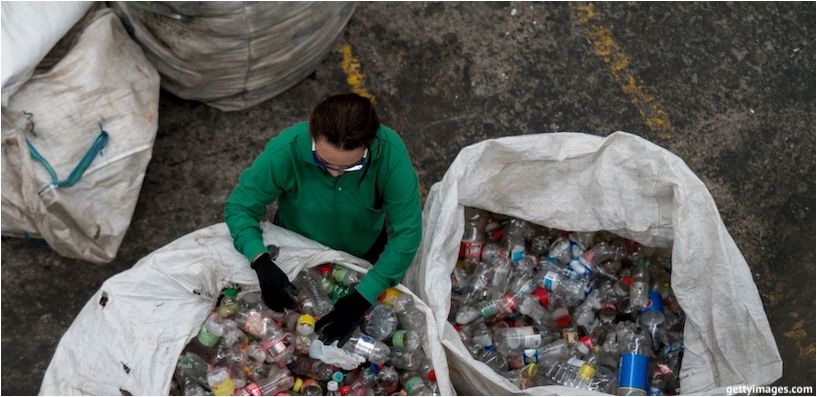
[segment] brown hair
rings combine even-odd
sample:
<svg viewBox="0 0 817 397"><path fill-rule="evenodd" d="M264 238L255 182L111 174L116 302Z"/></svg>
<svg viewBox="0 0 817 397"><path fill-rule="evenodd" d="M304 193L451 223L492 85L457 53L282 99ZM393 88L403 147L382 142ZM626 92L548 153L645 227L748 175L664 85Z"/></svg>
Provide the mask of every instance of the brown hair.
<svg viewBox="0 0 817 397"><path fill-rule="evenodd" d="M331 144L344 150L350 150L362 147L369 147L376 137L380 122L373 105L370 99L351 93L331 96L324 100L315 107L310 117L309 128L311 136L315 139L323 137Z"/></svg>

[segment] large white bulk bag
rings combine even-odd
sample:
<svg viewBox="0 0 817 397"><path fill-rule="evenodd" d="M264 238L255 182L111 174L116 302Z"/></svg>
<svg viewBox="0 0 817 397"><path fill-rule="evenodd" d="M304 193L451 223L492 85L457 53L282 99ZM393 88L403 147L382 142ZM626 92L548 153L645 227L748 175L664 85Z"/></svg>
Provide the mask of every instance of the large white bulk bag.
<svg viewBox="0 0 817 397"><path fill-rule="evenodd" d="M470 206L516 217L538 224L570 231L610 231L648 246L672 247L672 289L686 315L684 334L685 348L680 376L682 393L724 394L727 386L771 384L782 375L782 362L755 284L745 259L724 226L716 206L706 187L681 159L664 149L634 135L619 131L605 138L575 133L536 134L488 140L463 148L441 181L431 188L424 210L424 235L420 249L403 282L432 308L447 351L453 384L462 394L585 394L589 392L560 386L546 386L520 390L484 364L472 358L448 321L451 292L450 274L454 269L464 228L463 207Z"/></svg>
<svg viewBox="0 0 817 397"><path fill-rule="evenodd" d="M244 256L235 249L226 224L220 223L186 235L145 257L130 269L107 280L84 307L62 338L45 374L40 395L119 395L126 392L136 395L165 395L169 393L171 380L181 351L196 334L208 315L212 312L220 292L229 281L257 286L257 277ZM295 233L268 223L262 223L264 243L278 246L280 250L275 263L292 279L303 269L329 262L339 263L359 272L364 272L372 266L366 261L328 248ZM449 380L445 353L439 341L438 328L430 309L400 284L399 291L412 295L418 308L425 313L427 319L425 352L435 369L441 394L450 395L454 393Z"/></svg>
<svg viewBox="0 0 817 397"><path fill-rule="evenodd" d="M119 19L107 8L96 12L69 52L53 67L44 73L35 75L14 94L2 111L2 235L42 238L60 255L100 263L113 260L130 223L151 154L158 123L159 75L136 44L128 37Z"/></svg>
<svg viewBox="0 0 817 397"><path fill-rule="evenodd" d="M6 106L10 97L31 77L37 65L60 39L81 19L94 3L89 1L47 2L20 1L22 2L2 2L2 67L0 73L2 77L2 105Z"/></svg>
<svg viewBox="0 0 817 397"><path fill-rule="evenodd" d="M137 40L141 43L148 57L162 75L162 87L182 98L201 101L222 110L241 110L273 97L288 89L313 72L329 51L354 11L354 4L349 2L116 2L115 6L131 27Z"/></svg>

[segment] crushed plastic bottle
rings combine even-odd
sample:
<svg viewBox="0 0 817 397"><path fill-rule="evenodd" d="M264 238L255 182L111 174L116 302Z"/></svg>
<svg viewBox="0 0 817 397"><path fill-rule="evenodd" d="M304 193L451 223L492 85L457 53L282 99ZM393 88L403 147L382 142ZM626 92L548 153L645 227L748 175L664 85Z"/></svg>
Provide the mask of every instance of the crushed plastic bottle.
<svg viewBox="0 0 817 397"><path fill-rule="evenodd" d="M363 324L362 329L364 333L379 341L382 341L388 338L396 331L398 324L398 319L396 314L389 305L379 304L375 304L363 315Z"/></svg>

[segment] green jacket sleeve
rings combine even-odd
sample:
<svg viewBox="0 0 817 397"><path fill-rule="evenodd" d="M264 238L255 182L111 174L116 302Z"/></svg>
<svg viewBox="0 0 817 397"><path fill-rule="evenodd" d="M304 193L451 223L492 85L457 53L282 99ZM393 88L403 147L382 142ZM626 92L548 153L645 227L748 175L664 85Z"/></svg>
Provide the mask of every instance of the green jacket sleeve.
<svg viewBox="0 0 817 397"><path fill-rule="evenodd" d="M373 304L384 289L398 284L412 263L421 240L422 222L419 182L404 145L400 145L387 167L388 171L384 178L385 182L382 187L388 234L388 241L382 254L373 267L363 278L357 287L358 292Z"/></svg>
<svg viewBox="0 0 817 397"><path fill-rule="evenodd" d="M251 261L259 254L267 250L263 243L261 230L259 222L266 213L267 206L277 199L281 192L288 188L287 183L291 182L290 172L291 164L289 160L290 154L286 149L273 144L274 138L253 164L240 175L239 183L228 199L225 206L225 219L236 249L247 257Z"/></svg>

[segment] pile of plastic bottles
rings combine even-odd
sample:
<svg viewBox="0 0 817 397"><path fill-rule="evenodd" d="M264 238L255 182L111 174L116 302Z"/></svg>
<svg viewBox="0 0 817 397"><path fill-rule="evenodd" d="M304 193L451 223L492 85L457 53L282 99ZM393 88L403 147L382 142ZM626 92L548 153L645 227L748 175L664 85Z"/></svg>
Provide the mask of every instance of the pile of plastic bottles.
<svg viewBox="0 0 817 397"><path fill-rule="evenodd" d="M423 350L425 339L425 316L416 306L411 296L390 287L381 295L378 302L365 314L360 326L342 349L335 344L326 346L318 340L314 329L315 321L332 310L334 302L350 292L360 280L360 274L341 265L324 264L301 272L294 282L298 289L299 311L275 312L266 307L257 291L249 292L232 283L224 289L214 310L205 321L197 335L184 349L178 362L171 387L171 395L432 395L439 394L433 369Z"/></svg>
<svg viewBox="0 0 817 397"><path fill-rule="evenodd" d="M466 207L464 233L457 265L452 275L452 299L449 319L472 356L523 389L535 386L558 385L619 395L674 395L679 393L679 372L683 349L684 315L670 288L671 251L646 247L608 232L570 232L551 229L525 221Z"/></svg>

